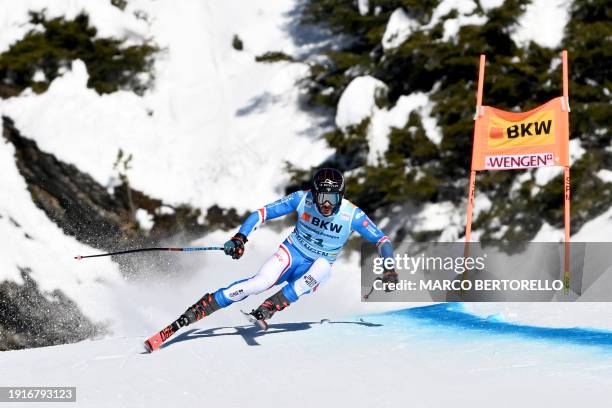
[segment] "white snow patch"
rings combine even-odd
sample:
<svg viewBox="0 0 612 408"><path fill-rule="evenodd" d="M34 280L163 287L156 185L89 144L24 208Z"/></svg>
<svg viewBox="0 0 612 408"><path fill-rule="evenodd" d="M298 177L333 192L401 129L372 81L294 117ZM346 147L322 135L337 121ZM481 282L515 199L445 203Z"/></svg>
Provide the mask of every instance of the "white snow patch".
<svg viewBox="0 0 612 408"><path fill-rule="evenodd" d="M531 179L532 178L532 174L530 171L526 171L515 178L521 183L522 183Z"/></svg>
<svg viewBox="0 0 612 408"><path fill-rule="evenodd" d="M601 169L596 173L599 178L603 181L606 182L612 182L612 171L607 169Z"/></svg>
<svg viewBox="0 0 612 408"><path fill-rule="evenodd" d="M474 200L473 214L473 218L476 219L479 214L490 210L492 205L492 201L488 197L486 194L476 194Z"/></svg>
<svg viewBox="0 0 612 408"><path fill-rule="evenodd" d="M362 15L363 16L368 14L369 10L369 0L357 0L358 6L358 10L361 16Z"/></svg>
<svg viewBox="0 0 612 408"><path fill-rule="evenodd" d="M581 143L580 139L576 138L575 139L571 139L569 142L569 147L570 163L573 163L581 158L586 151L582 146Z"/></svg>
<svg viewBox="0 0 612 408"><path fill-rule="evenodd" d="M612 239L612 207L600 215L584 224L578 232L572 236L572 240L579 242L610 242Z"/></svg>
<svg viewBox="0 0 612 408"><path fill-rule="evenodd" d="M436 203L426 203L423 208L416 216L413 225L414 231L428 231L443 230L438 241L443 242L451 242L456 241L460 233L465 227L464 223L465 219L463 215L458 211L456 206L451 201Z"/></svg>
<svg viewBox="0 0 612 408"><path fill-rule="evenodd" d="M475 11L477 6L473 0L442 0L438 5L434 11L432 15L432 19L428 25L434 26L439 21L441 17L445 16L453 10L457 10L458 14L469 14Z"/></svg>
<svg viewBox="0 0 612 408"><path fill-rule="evenodd" d="M563 167L551 166L549 167L540 167L535 170L534 177L535 181L538 186L543 186L559 175L563 173Z"/></svg>
<svg viewBox="0 0 612 408"><path fill-rule="evenodd" d="M153 216L149 214L146 210L140 208L136 210L135 217L138 223L138 224L143 230L150 231L154 224Z"/></svg>
<svg viewBox="0 0 612 408"><path fill-rule="evenodd" d="M407 40L410 36L419 26L418 22L410 18L402 8L398 8L391 14L382 38L382 43L383 49L387 50L392 49L397 47Z"/></svg>
<svg viewBox="0 0 612 408"><path fill-rule="evenodd" d="M445 20L443 26L444 30L443 41L447 41L456 35L461 27L467 25L477 25L484 24L487 20L485 16L475 13L477 6L475 2L471 0L442 0L433 12L431 20L427 25L422 28L427 29L431 29L439 22L441 18L449 13L453 10L457 10L458 14L458 17Z"/></svg>
<svg viewBox="0 0 612 408"><path fill-rule="evenodd" d="M563 173L563 167L552 166L550 167L543 167L537 168L534 172L534 176L537 186L543 186L559 175ZM569 147L570 163L574 162L582 157L586 151L581 145L580 139L576 139L569 140Z"/></svg>
<svg viewBox="0 0 612 408"><path fill-rule="evenodd" d="M541 228L531 241L534 242L560 242L564 241L564 228L556 228L552 226L546 222L544 222Z"/></svg>
<svg viewBox="0 0 612 408"><path fill-rule="evenodd" d="M475 14L470 16L460 15L457 18L449 19L444 22L444 31L443 40L446 41L451 38L456 36L459 31L461 27L469 25L481 25L487 22L487 18L484 16Z"/></svg>
<svg viewBox="0 0 612 408"><path fill-rule="evenodd" d="M39 69L33 74L32 80L35 82L42 82L46 80L46 77L43 71Z"/></svg>
<svg viewBox="0 0 612 408"><path fill-rule="evenodd" d="M416 92L409 95L402 95L391 109L375 109L368 134L369 138L369 147L368 164L376 164L378 157L382 155L388 149L389 141L389 133L392 128L403 128L407 123L410 113L414 111L419 112L423 126L427 136L433 143L438 144L442 138L442 134L435 119L431 113L434 104L430 101L428 94L420 92Z"/></svg>
<svg viewBox="0 0 612 408"><path fill-rule="evenodd" d="M371 76L361 76L353 79L343 92L339 100L336 113L335 122L338 127L345 130L347 127L357 125L367 118L371 117L374 112L378 109L375 102L377 95L382 92L386 92L387 86L381 81Z"/></svg>
<svg viewBox="0 0 612 408"><path fill-rule="evenodd" d="M480 3L485 12L487 12L493 9L501 6L504 2L504 0L480 0Z"/></svg>
<svg viewBox="0 0 612 408"><path fill-rule="evenodd" d="M512 39L518 44L526 45L528 42L533 41L541 46L546 47L555 48L559 47L563 36L563 31L569 18L569 7L568 0L533 0L527 7L524 13L519 19L516 31L512 35Z"/></svg>
<svg viewBox="0 0 612 408"><path fill-rule="evenodd" d="M163 206L156 209L156 213L159 215L170 215L175 213L175 210L172 208L167 206Z"/></svg>
<svg viewBox="0 0 612 408"><path fill-rule="evenodd" d="M572 232L571 240L575 242L610 242L612 235L612 207L600 215L588 221L576 232ZM564 229L553 227L545 222L540 230L532 240L534 242L562 242L564 239Z"/></svg>

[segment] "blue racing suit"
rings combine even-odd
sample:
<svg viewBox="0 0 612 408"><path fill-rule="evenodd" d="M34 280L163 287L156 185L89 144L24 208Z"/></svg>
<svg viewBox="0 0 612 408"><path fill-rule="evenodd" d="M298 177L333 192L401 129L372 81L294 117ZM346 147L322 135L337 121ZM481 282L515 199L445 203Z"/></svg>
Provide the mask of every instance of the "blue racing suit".
<svg viewBox="0 0 612 408"><path fill-rule="evenodd" d="M393 249L389 239L369 218L364 212L348 200L343 199L339 208L334 214L326 217L319 212L310 191L297 191L261 208L251 214L241 226L239 232L247 236L255 229L267 221L286 215L292 212L297 212L298 221L293 231L280 246L278 251L263 265L258 273L251 278L238 281L225 288L215 291L215 299L220 306L225 307L232 303L243 299L251 294L262 292L272 286L287 282L282 291L286 298L292 302L296 301L301 295L315 291L319 285L329 278L331 266L336 259L352 232L356 231L367 240L376 243L380 257L393 259Z"/></svg>

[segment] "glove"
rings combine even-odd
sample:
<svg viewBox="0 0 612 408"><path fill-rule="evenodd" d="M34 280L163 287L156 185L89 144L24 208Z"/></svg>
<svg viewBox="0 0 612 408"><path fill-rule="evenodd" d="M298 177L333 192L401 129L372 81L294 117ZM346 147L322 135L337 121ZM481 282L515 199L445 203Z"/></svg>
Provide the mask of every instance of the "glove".
<svg viewBox="0 0 612 408"><path fill-rule="evenodd" d="M398 282L398 273L393 270L388 270L383 273L383 275L381 279L384 286L385 284L385 292L390 292L393 290L389 288L387 284L390 283L397 284Z"/></svg>
<svg viewBox="0 0 612 408"><path fill-rule="evenodd" d="M244 244L248 241L246 236L242 233L238 233L234 236L224 244L224 250L225 254L230 256L234 259L239 259L243 255L244 251Z"/></svg>

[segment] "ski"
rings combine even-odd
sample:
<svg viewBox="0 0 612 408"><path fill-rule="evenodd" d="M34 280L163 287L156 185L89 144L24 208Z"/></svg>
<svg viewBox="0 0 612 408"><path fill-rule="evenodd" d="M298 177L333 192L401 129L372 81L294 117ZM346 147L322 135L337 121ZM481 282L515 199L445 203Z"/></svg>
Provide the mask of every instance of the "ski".
<svg viewBox="0 0 612 408"><path fill-rule="evenodd" d="M260 328L261 330L265 331L268 329L268 325L266 321L264 320L259 320L255 318L252 314L244 312L242 309L241 311L248 321L253 324Z"/></svg>
<svg viewBox="0 0 612 408"><path fill-rule="evenodd" d="M156 350L169 338L178 331L181 326L179 324L177 320L148 339L144 343L145 347L148 352L151 353Z"/></svg>

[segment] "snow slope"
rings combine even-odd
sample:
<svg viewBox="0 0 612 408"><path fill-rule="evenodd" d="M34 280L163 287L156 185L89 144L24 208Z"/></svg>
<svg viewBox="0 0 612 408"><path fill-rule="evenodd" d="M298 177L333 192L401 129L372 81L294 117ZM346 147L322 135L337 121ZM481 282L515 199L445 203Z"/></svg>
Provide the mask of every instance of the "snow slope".
<svg viewBox="0 0 612 408"><path fill-rule="evenodd" d="M77 387L77 407L148 407L218 405L233 407L284 404L294 407L328 406L375 407L485 407L548 406L565 407L586 406L593 408L608 406L608 392L612 384L612 332L577 330L568 331L531 327L519 327L474 317L451 305L443 304L387 314L327 321L309 320L273 324L267 333L258 332L251 326L218 325L203 321L179 334L167 346L152 354L141 354L141 337L124 337L0 354L0 378L9 378L13 386L39 384Z"/></svg>
<svg viewBox="0 0 612 408"><path fill-rule="evenodd" d="M188 202L196 206L218 205L254 209L279 197L286 176L277 177L286 159L304 167L320 162L329 152L319 137L320 121L299 109L296 82L306 70L305 64L260 64L253 57L271 50L282 50L290 54L305 52L313 45L304 41L295 46L289 32L294 22L291 12L299 5L294 1L236 3L166 2L132 0L124 12L103 1L45 2L30 0L14 5L2 4L0 49L5 49L31 28L26 11L46 8L47 18L76 16L81 10L88 12L100 35L110 35L136 43L149 37L165 50L157 59L155 88L142 97L126 91L101 96L87 86L86 64L78 60L40 96L27 91L18 97L0 101L0 113L12 117L21 133L37 142L40 148L94 176L99 182L111 184L113 162L118 148L135 155L130 180L133 186L170 203ZM169 264L167 276L154 272L139 281L126 281L108 257L76 262L72 256L96 252L67 236L34 205L22 177L16 169L13 146L0 142L0 248L0 280L20 281L19 268L29 268L44 292L59 288L78 304L85 315L98 322L108 322L112 334L145 336L175 318L205 293L255 273L289 232L267 229L254 233L245 257L238 263L218 253L194 254L155 254ZM331 316L357 312L390 309L393 305L363 305L359 302L360 286L356 256L337 263L335 276L328 282L329 290L321 290L317 302L303 301L293 307L292 318L316 317L323 310ZM203 238L202 243L219 245L227 239L227 233L215 233ZM243 39L246 49L239 53L230 46L234 33ZM265 298L263 294L243 305L254 308ZM134 11L145 11L146 21L134 17ZM142 269L147 269L147 258L143 256Z"/></svg>
<svg viewBox="0 0 612 408"><path fill-rule="evenodd" d="M46 9L47 18L63 16L69 20L83 10L89 14L100 35L126 39L130 45L149 37L164 50L155 61L155 87L142 98L126 90L103 96L86 87L87 76L85 64L78 60L40 96L27 91L17 97L0 101L0 113L12 117L21 132L38 143L40 148L92 175L99 182L110 185L114 175L112 166L119 148L134 155L133 170L129 175L132 186L169 203L189 203L204 209L213 204L241 209L253 209L277 198L286 182L283 169L285 159L304 167L320 162L329 152L324 141L319 138L319 120L298 108L299 91L294 83L306 72L306 64L257 64L253 58L268 51L282 51L292 54L307 51L312 44L295 45L290 34L293 10L298 5L292 1L238 3L234 1L217 3L132 0L123 13L107 0L58 2L30 0L2 5L0 24L0 51L35 27L28 23L28 10ZM110 321L113 333L136 332L139 336L158 328L163 319L173 319L205 292L226 284L237 275L223 276L206 284L197 279L211 258L218 262L220 256L181 258L163 255L178 269L173 275L140 282L124 282L115 264L106 259L77 263L71 258L75 255L95 252L63 234L32 202L23 180L15 167L12 146L1 142L0 239L2 246L0 278L20 281L18 267L29 267L42 290L62 289L90 317L97 321ZM258 258L256 249L250 249L252 262L241 262L240 272L253 274L280 239L274 234L272 247L266 246ZM234 33L242 38L246 49L240 53L230 46ZM176 289L169 303L159 302L170 284ZM225 258L210 269L230 269ZM221 234L210 239L222 243L227 237ZM135 11L146 16L146 20L136 18Z"/></svg>
<svg viewBox="0 0 612 408"><path fill-rule="evenodd" d="M16 267L32 267L32 275L45 291L61 287L89 317L110 323L111 337L71 345L0 353L0 378L3 385L77 385L80 406L191 406L208 403L236 406L284 403L294 406L341 404L345 406L487 407L542 406L605 406L612 383L611 362L610 307L606 304L500 304L438 305L378 315L372 313L402 308L408 305L361 303L357 253L348 254L335 265L332 277L314 296L306 296L275 317L271 331L263 336L244 324L237 308L255 308L272 290L211 316L178 336L170 346L152 355L140 355L142 340L177 317L203 294L254 273L290 230L271 223L252 234L244 257L238 263L219 253L160 254L176 271L127 283L107 258L75 262L71 256L93 252L63 233L35 207L15 167L11 146L0 142L0 279L19 280ZM88 72L79 60L42 95L25 94L0 103L0 112L13 117L23 134L36 140L40 147L92 174L99 181L106 184L112 176L112 164L119 148L134 155L134 168L129 178L134 187L171 203L187 202L204 208L212 204L252 209L277 197L286 180L276 175L286 159L304 168L319 162L330 152L320 138L320 120L299 109L296 83L307 67L298 63L255 64L254 55L280 50L293 55L308 51L309 44L295 44L289 34L297 1L210 2L130 0L123 14L104 0L49 3L49 16L74 15L81 9L88 10L101 34L124 37L134 44L149 36L165 50L155 63L156 85L143 98L126 91L102 96L85 87ZM386 145L382 135L391 126L404 126L409 112L416 109L428 119L431 108L425 95L402 96L394 109L377 111L370 97L365 114L372 113L372 144L379 153ZM414 219L421 230L447 226L442 238L452 240L461 232L463 216L447 203L430 204ZM49 2L26 0L0 17L0 49L4 49L28 30L26 10ZM607 239L612 232L609 211L585 225L575 239ZM468 24L472 2L461 2L459 19L444 27L449 36L458 24ZM227 238L227 233L215 232L193 244L220 244ZM230 47L234 33L243 39L246 49L240 53ZM146 11L147 21L136 19L134 11ZM428 134L435 135L435 124L427 120ZM453 4L443 1L438 17ZM332 324L319 324L322 317L331 319Z"/></svg>
<svg viewBox="0 0 612 408"><path fill-rule="evenodd" d="M135 188L169 203L188 203L205 209L213 204L241 209L253 209L277 197L287 180L283 170L285 160L303 167L318 164L331 153L321 136L320 119L301 110L298 105L299 91L296 82L307 73L307 64L282 62L271 64L255 62L255 57L269 51L282 51L292 56L310 49L311 43L296 45L290 33L293 24L292 13L297 6L295 1L206 2L187 0L179 2L142 0L129 1L123 14L107 0L76 0L69 2L56 2L49 6L48 16L66 15L69 19L82 9L88 12L101 35L112 35L134 41L148 37L163 50L154 63L155 87L142 97L126 91L101 96L85 86L88 77L83 63L75 61L71 70L53 82L48 91L40 95L29 93L1 102L0 112L13 118L22 133L38 142L40 148L74 164L105 185L113 175L112 166L119 149L134 155L130 181ZM47 2L29 0L21 2L19 7L3 6L11 12L1 21L0 33L6 28L7 33L0 43L0 48L5 48L29 27L26 9L40 10ZM244 51L232 49L232 38L236 33L244 41ZM136 18L135 11L146 14L146 21Z"/></svg>
<svg viewBox="0 0 612 408"><path fill-rule="evenodd" d="M82 10L88 12L100 35L124 38L131 44L150 38L165 51L155 61L155 87L142 97L123 91L101 96L86 87L87 71L79 60L42 95L29 93L0 102L0 112L13 117L23 134L36 140L40 147L92 174L99 181L107 184L113 175L112 164L119 148L135 155L130 180L134 187L172 203L186 202L205 207L214 203L251 210L276 198L286 180L276 176L286 160L305 167L319 162L330 152L318 135L322 132L319 120L299 109L296 82L307 70L304 64L283 62L274 64L255 63L254 56L277 49L294 55L306 52L313 44L291 38L298 1L208 3L190 0L180 2L132 0L123 13L106 0L58 2L29 0L2 6L0 51L34 27L27 23L27 11L46 8L47 16L72 18ZM64 286L71 296L80 299L77 283L85 272L90 280L118 279L116 267L104 259L76 266L67 256L88 251L60 233L31 202L11 160L12 150L2 143L4 199L0 211L4 247L2 277L18 280L17 266L30 266L45 290ZM179 281L173 276L161 279L159 288L154 281L129 284L115 306L94 314L100 318L125 317L118 321L144 321L140 333L157 327L160 318L146 320L160 310L169 310L168 319L202 293L254 272L283 238L270 230L250 243L246 258L238 264L214 255L189 259L168 257L169 262L184 263ZM439 131L430 115L431 105L425 94L403 95L392 109L376 109L372 90L362 105L347 104L348 95L343 95L338 111L340 125L357 122L372 114L370 163L385 150L390 126L403 126L411 110L420 111L429 135L439 142ZM455 240L462 227L462 216L445 202L428 205L416 218L415 229L424 230L445 226L444 240ZM329 293L339 292L355 300L334 307L338 314L362 311L363 306L357 303L358 279L351 279L346 287L338 283L347 279L332 278ZM611 225L608 212L585 226L575 240L609 236ZM444 2L437 9L434 20L456 7L464 16L475 8L472 1ZM169 281L177 287L177 301L149 308L163 288ZM357 257L338 262L336 275L356 274ZM347 90L359 94L374 89L372 77L362 87L356 79ZM246 49L240 53L230 46L234 33L242 37ZM545 230L539 239L557 239L560 231ZM9 220L16 219L34 240L25 237ZM225 234L215 234L205 238L208 243L223 242ZM42 274L52 258L58 272ZM210 270L230 270L227 274L201 277ZM484 7L494 7L500 2L488 1ZM128 308L121 298L133 301ZM115 287L109 293L123 293ZM133 318L125 318L126 308ZM129 324L131 330L141 326Z"/></svg>
<svg viewBox="0 0 612 408"><path fill-rule="evenodd" d="M90 248L63 234L62 230L49 220L44 212L36 207L31 198L23 178L18 172L15 164L13 146L3 141L0 144L0 173L1 177L0 200L0 281L9 280L23 284L19 268L31 270L30 276L35 280L43 291L51 291L59 287L69 298L75 300L85 315L90 317L96 316L98 321L103 321L109 318L105 305L116 291L126 286L117 266L107 258L89 265L86 271L80 270L72 258L76 253L93 252Z"/></svg>
<svg viewBox="0 0 612 408"><path fill-rule="evenodd" d="M24 180L18 172L13 158L14 150L11 144L1 143L0 148L0 173L3 177L0 193L0 279L21 282L19 268L31 268L31 277L36 280L43 291L51 291L58 288L78 304L84 314L97 322L108 322L110 331L115 335L148 335L176 317L208 291L213 291L234 281L255 274L259 267L277 248L291 228L279 230L271 223L252 233L245 256L238 262L218 252L174 253L161 253L152 255L167 262L170 273L161 276L159 272L140 273L143 277L136 281L128 281L120 275L118 266L107 257L76 261L73 256L98 253L64 234L32 201ZM399 304L361 304L359 297L361 291L357 255L353 253L339 260L330 281L318 292L315 300L306 299L295 304L289 319L315 318L322 313L334 317L349 313L364 312L397 308ZM227 233L218 231L193 244L220 245L229 237ZM254 308L273 292L269 291L244 303L243 308ZM134 255L141 258L142 269L147 269L147 255ZM221 322L238 323L239 316L229 320L225 316ZM167 288L172 288L170 295Z"/></svg>

